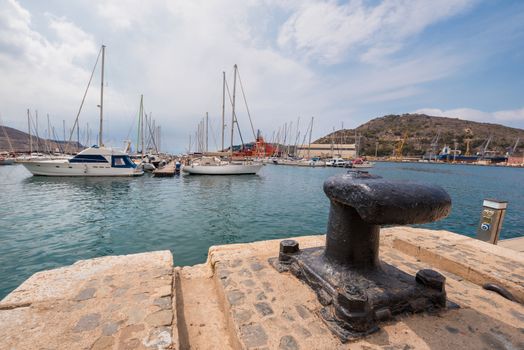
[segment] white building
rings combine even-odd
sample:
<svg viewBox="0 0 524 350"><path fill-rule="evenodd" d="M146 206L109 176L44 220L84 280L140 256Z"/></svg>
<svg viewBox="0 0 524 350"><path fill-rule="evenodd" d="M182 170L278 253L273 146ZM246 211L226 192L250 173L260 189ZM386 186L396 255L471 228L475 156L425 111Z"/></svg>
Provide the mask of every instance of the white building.
<svg viewBox="0 0 524 350"><path fill-rule="evenodd" d="M299 145L297 148L297 155L300 157L314 157L327 158L340 157L346 159L351 159L356 157L356 149L355 144L311 144L311 146L305 145Z"/></svg>

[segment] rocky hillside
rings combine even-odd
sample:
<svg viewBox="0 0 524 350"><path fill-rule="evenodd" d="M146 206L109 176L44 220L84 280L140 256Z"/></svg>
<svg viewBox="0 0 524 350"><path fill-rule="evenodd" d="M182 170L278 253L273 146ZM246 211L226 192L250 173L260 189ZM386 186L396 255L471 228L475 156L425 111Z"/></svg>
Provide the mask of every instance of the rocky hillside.
<svg viewBox="0 0 524 350"><path fill-rule="evenodd" d="M521 153L524 149L524 130L490 123L482 123L455 118L437 117L420 114L404 114L402 115L389 115L374 119L354 129L338 130L319 139L314 143L354 143L356 139L360 141L360 155L373 156L377 150L378 156L392 156L396 147L405 139L402 151L402 156L420 156L432 150L432 144L437 145L439 152L446 144L453 149L454 145L465 154L467 140L470 140L470 153L474 154L483 150L487 140L490 139L487 150L494 151L499 154L504 154L513 148L518 138L521 139L515 153Z"/></svg>
<svg viewBox="0 0 524 350"><path fill-rule="evenodd" d="M6 152L25 153L30 151L30 144L29 135L26 133L10 127L0 125L0 152ZM46 152L49 150L52 152L61 152L67 142L43 139L32 136L33 152ZM76 151L78 144L75 142L70 142L69 147L70 151ZM79 147L83 149L83 146Z"/></svg>

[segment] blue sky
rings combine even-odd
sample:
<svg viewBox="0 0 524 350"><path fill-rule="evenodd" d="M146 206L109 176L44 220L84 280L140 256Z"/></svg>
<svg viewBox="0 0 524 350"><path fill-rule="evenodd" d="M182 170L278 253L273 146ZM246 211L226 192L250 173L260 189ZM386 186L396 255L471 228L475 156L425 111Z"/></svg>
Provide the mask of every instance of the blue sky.
<svg viewBox="0 0 524 350"><path fill-rule="evenodd" d="M254 125L268 138L287 123L296 127L299 116L302 136L312 115L315 119L313 139L341 126L355 127L373 118L392 113L422 112L524 128L524 1L469 0L409 1L405 0L363 1L190 0L178 1L28 1L0 0L0 116L6 125L26 129L26 108L43 116L48 113L57 130L64 120L72 125L100 45L107 45L106 65L105 122L106 140L119 147L124 139L133 138L140 94L144 94L145 108L162 127L164 147L173 152L184 151L201 118L209 111L212 128L211 148L217 143L221 108L222 70L232 84L232 65L238 63ZM97 74L80 118L80 125L85 129L87 122L96 134L98 112L99 78ZM245 108L237 103L239 121L245 138L249 140L250 130ZM225 114L230 118L230 106Z"/></svg>

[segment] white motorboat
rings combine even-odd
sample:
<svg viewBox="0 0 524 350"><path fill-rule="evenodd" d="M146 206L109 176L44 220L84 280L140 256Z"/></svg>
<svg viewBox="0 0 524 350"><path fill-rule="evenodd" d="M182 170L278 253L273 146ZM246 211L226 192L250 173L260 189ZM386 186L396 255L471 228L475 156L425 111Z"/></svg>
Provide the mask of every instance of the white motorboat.
<svg viewBox="0 0 524 350"><path fill-rule="evenodd" d="M49 176L132 176L143 175L144 172L135 165L127 154L121 151L110 148L93 146L79 153L71 159L28 160L19 162L34 175Z"/></svg>
<svg viewBox="0 0 524 350"><path fill-rule="evenodd" d="M343 159L341 158L334 158L330 160L327 160L325 164L325 165L329 167L348 167L349 163Z"/></svg>
<svg viewBox="0 0 524 350"><path fill-rule="evenodd" d="M132 176L143 175L144 171L135 165L127 153L112 148L104 147L102 140L103 132L103 106L104 64L105 46L102 46L101 51L102 58L101 75L100 119L98 143L99 141L99 146L93 146L80 152L75 156L69 159L32 159L19 161L34 175L51 176Z"/></svg>
<svg viewBox="0 0 524 350"><path fill-rule="evenodd" d="M224 161L217 158L203 157L202 158L194 160L191 164L183 167L182 171L189 174L200 175L232 175L255 174L263 167L262 163L250 161Z"/></svg>

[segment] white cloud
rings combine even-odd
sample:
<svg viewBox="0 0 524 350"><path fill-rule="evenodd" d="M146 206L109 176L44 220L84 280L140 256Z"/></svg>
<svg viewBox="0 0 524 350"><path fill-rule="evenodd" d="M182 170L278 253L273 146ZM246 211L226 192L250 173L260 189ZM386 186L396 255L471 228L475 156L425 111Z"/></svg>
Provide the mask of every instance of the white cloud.
<svg viewBox="0 0 524 350"><path fill-rule="evenodd" d="M2 111L6 118L14 121L13 126L21 128L26 125L25 118L25 108L40 109L41 115L50 104L54 107L51 113L69 114L73 116L82 96L82 92L90 73L77 63L88 57L95 55L97 50L92 37L72 23L62 18L48 17L47 22L48 27L55 36L57 40L50 40L33 29L30 13L13 0L4 1L0 13L0 79L0 93L2 100L9 102L3 104Z"/></svg>
<svg viewBox="0 0 524 350"><path fill-rule="evenodd" d="M345 4L339 4L334 1L323 1L308 3L299 7L297 11L293 13L280 30L278 42L281 47L289 48L293 52L297 51L309 58L328 64L341 62L351 50L356 49L364 53L360 55L361 61L372 62L386 55L396 52L402 47L405 40L420 33L431 25L455 15L470 7L474 0L443 0L437 1L427 0L423 1L397 0L382 1L376 5L369 5L360 0L353 0Z"/></svg>
<svg viewBox="0 0 524 350"><path fill-rule="evenodd" d="M140 95L144 93L145 107L162 126L164 143L171 151L180 151L186 146L189 133L194 133L199 119L209 112L213 125L217 125L221 110L223 69L232 83L232 65L238 63L255 126L269 136L282 125L301 116L303 120L315 115L314 138L321 136L343 121L346 127L353 127L378 113L394 112L389 107L429 91L428 83L452 76L469 62L468 54L452 45L434 45L423 50L403 50L402 55L393 55L430 25L465 10L471 1L440 2L382 1L377 5L356 1L343 5L330 1L240 1L234 0L126 1L80 0L71 5L47 8L45 16L29 2L24 8L13 0L0 0L0 74L1 114L11 125L25 129L25 109L29 107L59 118L55 125L64 120L72 124L100 44L106 44L105 130L107 143L121 146L121 140L133 136ZM97 126L99 78L97 74L81 117L83 127L89 121L94 133ZM250 139L251 132L240 92L237 96L240 123L245 139ZM339 66L319 63L344 63Z"/></svg>
<svg viewBox="0 0 524 350"><path fill-rule="evenodd" d="M514 122L520 122L524 121L524 106L523 108L512 110L506 110L491 112L487 112L470 108L460 108L448 110L444 110L432 108L425 108L417 110L413 113L419 113L434 116L440 116L453 118L457 118L476 121L480 122L497 123L511 124Z"/></svg>

